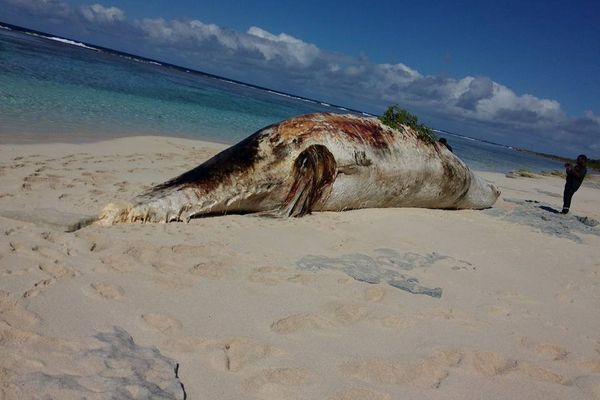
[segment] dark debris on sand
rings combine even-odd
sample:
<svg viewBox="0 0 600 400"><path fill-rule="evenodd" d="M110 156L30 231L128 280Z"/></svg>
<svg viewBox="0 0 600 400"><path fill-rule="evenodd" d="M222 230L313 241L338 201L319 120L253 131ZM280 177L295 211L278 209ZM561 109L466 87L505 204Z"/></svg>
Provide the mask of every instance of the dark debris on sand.
<svg viewBox="0 0 600 400"><path fill-rule="evenodd" d="M99 333L95 336L99 346L89 349L84 349L78 354L64 354L73 360L74 369L80 366L81 374L35 372L23 376L19 385L24 388L29 388L49 399L73 398L90 399L132 399L185 400L187 396L183 385L178 378L178 363L162 355L156 348L139 346L135 344L131 336L122 328L114 327L114 331ZM103 365L104 368L93 373L85 373L89 365Z"/></svg>
<svg viewBox="0 0 600 400"><path fill-rule="evenodd" d="M331 257L312 255L308 255L297 261L297 267L303 270L314 272L327 269L340 270L356 280L373 284L385 282L392 286L406 291L413 294L422 294L437 298L442 297L442 289L438 287L430 288L421 285L416 278L408 276L406 272L418 268L431 266L438 261L452 258L434 252L423 255L412 253L401 254L391 249L375 249L373 257L358 253L344 255L340 257ZM452 260L462 264L470 264L464 261Z"/></svg>
<svg viewBox="0 0 600 400"><path fill-rule="evenodd" d="M551 205L533 200L504 199L504 201L517 205L512 211L508 211L497 208L493 208L482 211L491 216L497 217L507 221L531 226L543 233L571 240L582 244L582 239L576 234L590 234L600 236L599 222L586 216L580 216L569 214L562 214Z"/></svg>

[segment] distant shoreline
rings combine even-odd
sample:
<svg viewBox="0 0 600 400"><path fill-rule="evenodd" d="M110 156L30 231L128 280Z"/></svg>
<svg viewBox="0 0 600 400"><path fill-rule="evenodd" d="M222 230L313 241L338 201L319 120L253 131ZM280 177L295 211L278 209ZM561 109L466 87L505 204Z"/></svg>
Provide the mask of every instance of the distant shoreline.
<svg viewBox="0 0 600 400"><path fill-rule="evenodd" d="M573 159L561 156L534 151L525 149L517 148L516 150L527 153L533 155L565 163L575 163L575 159ZM600 172L600 160L588 159L587 167L597 172Z"/></svg>

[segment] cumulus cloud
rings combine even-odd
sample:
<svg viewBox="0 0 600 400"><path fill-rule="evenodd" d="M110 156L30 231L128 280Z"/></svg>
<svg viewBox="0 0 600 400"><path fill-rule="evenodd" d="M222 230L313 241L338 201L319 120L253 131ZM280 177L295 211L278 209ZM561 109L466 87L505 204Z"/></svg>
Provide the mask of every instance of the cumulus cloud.
<svg viewBox="0 0 600 400"><path fill-rule="evenodd" d="M113 6L109 7L105 7L99 4L92 4L94 5L80 7L81 13L86 20L93 23L106 24L123 21L126 19L125 14L122 10L118 8Z"/></svg>
<svg viewBox="0 0 600 400"><path fill-rule="evenodd" d="M0 5L5 4L29 14L43 15L66 22L81 22L98 34L106 25L119 23L123 38L121 50L139 52L144 55L273 88L369 111L382 110L389 104L397 103L406 108L418 110L441 121L461 121L462 126L476 126L479 132L487 127L496 132L503 131L514 139L525 141L550 140L575 146L600 146L600 117L590 111L581 118L571 118L565 115L558 101L536 97L531 94L520 94L488 77L482 76L468 76L458 79L423 74L404 64L372 63L365 57L354 57L325 50L286 33L273 33L254 25L244 33L196 20L150 18L128 21L123 11L117 7L98 4L85 5L75 9L60 0L0 0ZM514 132L528 132L518 137Z"/></svg>
<svg viewBox="0 0 600 400"><path fill-rule="evenodd" d="M477 78L464 79L460 82L465 83L465 87L462 91L456 101L456 106L469 110L475 111L480 101L483 100L490 99L494 94L494 82L490 79L486 77L475 77Z"/></svg>
<svg viewBox="0 0 600 400"><path fill-rule="evenodd" d="M303 41L283 33L276 35L254 26L247 31L247 34L259 40L249 40L247 43L250 47L258 50L264 57L267 62L279 57L288 65L298 64L301 66L310 66L319 56L320 50L314 45Z"/></svg>
<svg viewBox="0 0 600 400"><path fill-rule="evenodd" d="M477 105L477 110L482 116L493 119L497 117L501 117L507 112L527 111L537 116L540 121L552 122L556 122L564 117L558 101L538 98L529 94L517 95L510 89L494 82L493 86L492 95L485 99L480 100Z"/></svg>
<svg viewBox="0 0 600 400"><path fill-rule="evenodd" d="M142 32L150 39L156 42L190 46L191 50L202 50L204 46L218 44L230 53L237 53L238 57L246 53L253 53L259 55L261 59L267 63L281 63L290 67L306 67L311 65L319 56L320 51L315 45L307 43L284 33L275 35L258 27L252 27L245 33L227 30L213 24L207 24L197 20L184 21L180 20L167 20L159 18L157 19L145 19L137 23Z"/></svg>
<svg viewBox="0 0 600 400"><path fill-rule="evenodd" d="M172 20L168 21L161 18L155 19L144 19L138 22L137 25L146 37L158 43L178 44L192 46L199 50L201 49L203 44L210 41L217 41L221 45L226 48L234 49L238 47L236 36L234 32L225 30L213 24L206 24L196 20L186 21Z"/></svg>

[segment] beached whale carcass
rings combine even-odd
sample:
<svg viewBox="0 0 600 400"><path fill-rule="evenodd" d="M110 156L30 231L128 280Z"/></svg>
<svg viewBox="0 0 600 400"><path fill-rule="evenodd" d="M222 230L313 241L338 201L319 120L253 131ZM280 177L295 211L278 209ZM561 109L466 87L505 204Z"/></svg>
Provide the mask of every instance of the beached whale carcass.
<svg viewBox="0 0 600 400"><path fill-rule="evenodd" d="M472 173L466 165L443 145L423 138L407 125L396 131L374 118L326 113L318 113L294 117L264 128L193 169L152 189L136 198L129 204L109 204L99 217L101 223L189 221L192 217L217 214L266 212L282 216L301 216L312 211L339 211L353 209L379 207L417 207L447 209L480 209L492 206L500 193L497 189Z"/></svg>

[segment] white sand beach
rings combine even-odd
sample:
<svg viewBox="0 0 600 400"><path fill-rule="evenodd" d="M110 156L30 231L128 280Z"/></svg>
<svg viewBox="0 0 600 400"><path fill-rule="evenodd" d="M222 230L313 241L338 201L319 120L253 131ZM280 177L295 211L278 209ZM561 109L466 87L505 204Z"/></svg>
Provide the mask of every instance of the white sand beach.
<svg viewBox="0 0 600 400"><path fill-rule="evenodd" d="M103 226L91 225L70 233L52 222L58 214L94 215L110 202L129 199L150 187L196 166L220 150L224 145L183 139L140 136L95 143L0 145L0 272L0 399L296 399L359 400L412 399L600 399L600 227L587 226L600 218L600 185L586 183L574 196L571 215L554 214L550 209L562 207L563 177L510 178L498 173L480 173L503 192L491 210L372 209L317 213L300 218L276 219L242 214L193 219L190 223Z"/></svg>

